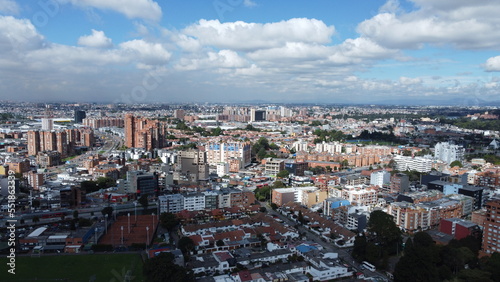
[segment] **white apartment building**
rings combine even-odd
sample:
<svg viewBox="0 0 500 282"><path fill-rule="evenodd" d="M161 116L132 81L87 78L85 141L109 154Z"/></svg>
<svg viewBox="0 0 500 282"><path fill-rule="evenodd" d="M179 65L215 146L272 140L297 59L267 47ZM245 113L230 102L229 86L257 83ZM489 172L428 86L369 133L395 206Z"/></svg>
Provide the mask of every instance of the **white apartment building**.
<svg viewBox="0 0 500 282"><path fill-rule="evenodd" d="M419 172L427 172L431 171L433 162L433 160L423 157L415 157L407 156L397 155L393 158L396 163L396 169L400 171L415 170Z"/></svg>
<svg viewBox="0 0 500 282"><path fill-rule="evenodd" d="M251 162L251 146L250 142L236 141L227 141L215 140L213 141L209 141L205 147L207 154L207 162L211 165L215 165L222 162L228 162L229 159L234 158L240 158L245 166L249 165Z"/></svg>
<svg viewBox="0 0 500 282"><path fill-rule="evenodd" d="M384 184L390 184L390 174L388 171L382 170L383 171L378 171L371 173L370 178L370 185L375 185L379 187L383 187Z"/></svg>
<svg viewBox="0 0 500 282"><path fill-rule="evenodd" d="M205 208L205 194L201 193L190 193L185 195L184 195L183 199L184 209L189 211L204 210Z"/></svg>
<svg viewBox="0 0 500 282"><path fill-rule="evenodd" d="M293 149L297 152L303 151L308 152L309 149L308 142L307 142L303 140L301 140L294 142L292 145L292 149Z"/></svg>
<svg viewBox="0 0 500 282"><path fill-rule="evenodd" d="M331 154L341 153L342 151L342 144L338 142L329 143L323 142L321 143L316 144L315 149L318 152L327 152Z"/></svg>
<svg viewBox="0 0 500 282"><path fill-rule="evenodd" d="M222 163L218 163L216 167L218 177L222 177L228 174L229 172L229 164L226 162L220 162Z"/></svg>
<svg viewBox="0 0 500 282"><path fill-rule="evenodd" d="M447 142L440 142L435 145L435 149L434 154L435 158L436 158L445 162L449 164L454 161L456 160L461 161L464 159L465 149L461 146L453 144L451 144Z"/></svg>
<svg viewBox="0 0 500 282"><path fill-rule="evenodd" d="M166 195L162 195L158 197L159 202L160 206L160 213L168 212L173 213L177 213L183 210L184 208L184 199L182 194L168 194Z"/></svg>
<svg viewBox="0 0 500 282"><path fill-rule="evenodd" d="M378 199L378 193L377 189L371 186L369 188L363 185L355 186L346 185L341 191L341 198L348 200L351 204L355 203L360 206L373 206L377 205Z"/></svg>

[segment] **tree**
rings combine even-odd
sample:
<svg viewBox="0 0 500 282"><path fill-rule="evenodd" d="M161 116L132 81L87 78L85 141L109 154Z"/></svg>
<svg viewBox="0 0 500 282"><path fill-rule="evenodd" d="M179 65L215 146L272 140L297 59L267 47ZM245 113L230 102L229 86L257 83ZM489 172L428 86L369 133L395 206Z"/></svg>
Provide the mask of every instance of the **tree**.
<svg viewBox="0 0 500 282"><path fill-rule="evenodd" d="M40 200L36 199L32 201L32 207L36 209L37 209L39 208L41 203Z"/></svg>
<svg viewBox="0 0 500 282"><path fill-rule="evenodd" d="M408 150L404 150L402 153L403 156L412 156L412 151Z"/></svg>
<svg viewBox="0 0 500 282"><path fill-rule="evenodd" d="M265 207L261 206L259 209L259 211L265 213L267 210Z"/></svg>
<svg viewBox="0 0 500 282"><path fill-rule="evenodd" d="M450 167L456 167L454 166L463 167L463 165L460 161L456 160L450 163Z"/></svg>
<svg viewBox="0 0 500 282"><path fill-rule="evenodd" d="M372 235L373 241L380 246L390 254L393 254L397 252L398 245L401 244L401 231L395 223L392 216L380 210L375 210L370 214L370 218L368 222L368 230Z"/></svg>
<svg viewBox="0 0 500 282"><path fill-rule="evenodd" d="M285 188L286 186L282 181L278 180L274 182L273 183L272 188Z"/></svg>
<svg viewBox="0 0 500 282"><path fill-rule="evenodd" d="M188 254L193 250L195 246L194 242L191 238L187 237L183 237L179 239L178 243L178 247L183 253L184 254Z"/></svg>
<svg viewBox="0 0 500 282"><path fill-rule="evenodd" d="M38 216L36 216L32 218L32 222L34 223L38 223L40 220Z"/></svg>
<svg viewBox="0 0 500 282"><path fill-rule="evenodd" d="M220 136L222 133L222 129L220 127L216 127L218 128L212 129L211 135L214 136Z"/></svg>
<svg viewBox="0 0 500 282"><path fill-rule="evenodd" d="M193 273L185 268L178 265L174 263L174 255L171 253L162 252L159 255L147 260L146 261L143 266L143 273L147 281L159 282L164 281L180 282L187 281L195 281Z"/></svg>
<svg viewBox="0 0 500 282"><path fill-rule="evenodd" d="M76 219L78 218L79 214L78 210L74 210L73 213L73 218Z"/></svg>
<svg viewBox="0 0 500 282"><path fill-rule="evenodd" d="M141 206L145 209L143 210L146 210L149 204L148 198L146 194L142 194L138 200L138 203L142 205Z"/></svg>
<svg viewBox="0 0 500 282"><path fill-rule="evenodd" d="M270 205L273 210L276 210L278 208L277 204L273 203L270 204Z"/></svg>
<svg viewBox="0 0 500 282"><path fill-rule="evenodd" d="M167 229L168 231L172 231L179 223L180 222L176 215L172 213L168 212L170 213L162 213L160 216L160 223L162 227Z"/></svg>
<svg viewBox="0 0 500 282"><path fill-rule="evenodd" d="M108 215L108 216L110 219L113 213L113 207L106 207L102 209L101 212L103 216Z"/></svg>
<svg viewBox="0 0 500 282"><path fill-rule="evenodd" d="M225 245L224 241L221 239L219 239L218 241L217 239L216 246L220 247Z"/></svg>
<svg viewBox="0 0 500 282"><path fill-rule="evenodd" d="M116 181L112 178L108 177L98 177L96 181L97 186L101 189L104 189L115 186L116 185Z"/></svg>
<svg viewBox="0 0 500 282"><path fill-rule="evenodd" d="M279 178L285 178L289 176L289 172L286 170L281 170L276 176Z"/></svg>
<svg viewBox="0 0 500 282"><path fill-rule="evenodd" d="M361 261L365 260L365 256L367 243L366 238L363 234L362 236L356 236L355 239L353 248L352 253L352 257L358 261L360 262Z"/></svg>

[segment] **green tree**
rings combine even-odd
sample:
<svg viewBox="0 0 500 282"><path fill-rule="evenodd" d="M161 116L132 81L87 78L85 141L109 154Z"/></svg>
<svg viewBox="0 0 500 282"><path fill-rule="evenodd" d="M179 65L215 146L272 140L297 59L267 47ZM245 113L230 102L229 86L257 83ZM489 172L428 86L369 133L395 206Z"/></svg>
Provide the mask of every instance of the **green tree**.
<svg viewBox="0 0 500 282"><path fill-rule="evenodd" d="M463 167L463 165L460 161L456 160L450 163L450 167L458 166L459 167Z"/></svg>
<svg viewBox="0 0 500 282"><path fill-rule="evenodd" d="M143 273L146 281L155 282L171 281L174 282L195 281L194 274L189 270L174 263L174 255L170 253L163 252L159 254L159 255L145 261L143 268Z"/></svg>
<svg viewBox="0 0 500 282"><path fill-rule="evenodd" d="M108 207L110 206L103 208L101 211L101 212L103 216L108 215L108 218L111 218L113 213L113 207Z"/></svg>
<svg viewBox="0 0 500 282"><path fill-rule="evenodd" d="M169 231L172 231L179 223L180 222L176 215L172 213L162 213L160 216L160 222L161 226Z"/></svg>
<svg viewBox="0 0 500 282"><path fill-rule="evenodd" d="M149 204L148 196L145 194L143 194L143 196L142 194L138 200L138 203L142 206L144 210L146 210Z"/></svg>
<svg viewBox="0 0 500 282"><path fill-rule="evenodd" d="M221 239L216 242L216 246L219 246L220 247L225 245L224 241Z"/></svg>
<svg viewBox="0 0 500 282"><path fill-rule="evenodd" d="M373 241L377 245L381 247L383 251L386 251L389 255L397 252L398 247L402 241L401 232L399 228L395 223L392 216L380 210L375 210L370 214L370 218L367 226L371 236L369 241Z"/></svg>
<svg viewBox="0 0 500 282"><path fill-rule="evenodd" d="M185 255L190 253L194 248L195 246L194 242L191 238L187 237L183 237L179 239L178 243L178 247Z"/></svg>
<svg viewBox="0 0 500 282"><path fill-rule="evenodd" d="M39 208L41 203L40 200L36 199L32 201L32 207L36 209L37 209Z"/></svg>
<svg viewBox="0 0 500 282"><path fill-rule="evenodd" d="M220 127L216 127L218 128L213 129L211 133L212 136L220 136L222 133L222 129Z"/></svg>
<svg viewBox="0 0 500 282"><path fill-rule="evenodd" d="M279 178L285 178L289 176L289 172L286 170L280 170L282 171L278 172L276 176Z"/></svg>
<svg viewBox="0 0 500 282"><path fill-rule="evenodd" d="M365 260L366 251L367 243L366 237L363 235L359 236L356 236L355 239L353 248L352 253L352 257L358 261L359 262Z"/></svg>
<svg viewBox="0 0 500 282"><path fill-rule="evenodd" d="M97 177L96 183L100 190L101 189L105 189L110 187L114 187L116 185L116 181L112 178L108 177L99 177L98 179Z"/></svg>

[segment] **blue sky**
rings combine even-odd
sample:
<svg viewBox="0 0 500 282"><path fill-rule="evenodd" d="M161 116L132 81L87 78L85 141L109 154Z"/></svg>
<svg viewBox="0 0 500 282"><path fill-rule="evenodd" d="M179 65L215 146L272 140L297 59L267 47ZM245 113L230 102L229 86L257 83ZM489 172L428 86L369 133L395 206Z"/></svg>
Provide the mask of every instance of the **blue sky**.
<svg viewBox="0 0 500 282"><path fill-rule="evenodd" d="M359 0L349 1L329 0L307 1L219 0L165 1L143 0L50 0L32 1L0 0L0 100L38 101L143 103L152 102L222 102L230 103L260 101L276 103L345 103L486 105L500 102L500 19L500 2L493 0L418 0L404 1Z"/></svg>

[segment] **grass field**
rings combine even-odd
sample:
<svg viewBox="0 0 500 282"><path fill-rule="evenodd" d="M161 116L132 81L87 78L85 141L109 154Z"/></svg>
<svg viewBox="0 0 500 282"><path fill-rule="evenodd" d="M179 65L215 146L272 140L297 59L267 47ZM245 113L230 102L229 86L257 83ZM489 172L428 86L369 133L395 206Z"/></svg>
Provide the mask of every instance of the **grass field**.
<svg viewBox="0 0 500 282"><path fill-rule="evenodd" d="M119 282L126 281L127 271L132 279L128 281L143 281L142 270L142 260L139 254L94 254L90 255L63 255L32 257L16 257L16 263L15 276L7 272L9 268L6 264L7 259L4 257L0 258L1 269L0 276L0 281L60 281L110 281Z"/></svg>

